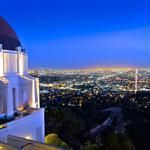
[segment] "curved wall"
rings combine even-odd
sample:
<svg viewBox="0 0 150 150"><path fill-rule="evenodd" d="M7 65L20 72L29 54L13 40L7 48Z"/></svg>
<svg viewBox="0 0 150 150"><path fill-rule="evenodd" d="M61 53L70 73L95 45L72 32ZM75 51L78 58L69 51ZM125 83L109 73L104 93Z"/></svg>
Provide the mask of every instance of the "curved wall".
<svg viewBox="0 0 150 150"><path fill-rule="evenodd" d="M3 51L0 51L0 76L5 76L9 75L18 74L22 76L22 75L27 74L28 70L28 57L26 53L18 51L5 50L1 50Z"/></svg>

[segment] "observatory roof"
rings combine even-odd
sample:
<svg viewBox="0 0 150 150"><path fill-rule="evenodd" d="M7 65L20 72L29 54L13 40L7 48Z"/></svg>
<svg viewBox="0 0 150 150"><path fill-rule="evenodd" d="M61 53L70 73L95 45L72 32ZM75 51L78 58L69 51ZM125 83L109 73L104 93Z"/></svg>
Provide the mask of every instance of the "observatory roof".
<svg viewBox="0 0 150 150"><path fill-rule="evenodd" d="M21 44L15 32L7 22L0 16L0 44L2 44L2 49L9 50L15 50L16 47L21 46Z"/></svg>

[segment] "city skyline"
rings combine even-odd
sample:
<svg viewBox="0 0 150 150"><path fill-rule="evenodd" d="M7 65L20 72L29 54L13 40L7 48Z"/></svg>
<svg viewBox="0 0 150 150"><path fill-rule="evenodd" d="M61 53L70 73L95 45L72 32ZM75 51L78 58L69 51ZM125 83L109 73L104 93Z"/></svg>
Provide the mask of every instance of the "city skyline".
<svg viewBox="0 0 150 150"><path fill-rule="evenodd" d="M53 1L47 0L4 0L1 2L0 17L0 149L12 150L35 149L43 150L41 149L63 150L150 150L150 110L150 63L149 59L150 55L150 19L149 1L127 0L123 1L117 0L63 0L65 1L57 0Z"/></svg>
<svg viewBox="0 0 150 150"><path fill-rule="evenodd" d="M30 68L38 68L40 67L58 69L75 69L82 68L105 67L141 67L148 68L150 65L149 59L150 53L150 46L149 42L150 38L150 20L149 22L150 15L150 11L148 7L150 3L146 0L142 2L133 0L129 0L121 2L117 0L113 1L109 0L105 2L99 1L78 1L80 0L69 2L71 1L66 0L62 2L60 1L52 2L47 0L41 1L18 0L10 1L7 0L2 2L1 15L10 23L21 39L23 47L27 48L29 57L29 64ZM6 12L8 8L10 11Z"/></svg>

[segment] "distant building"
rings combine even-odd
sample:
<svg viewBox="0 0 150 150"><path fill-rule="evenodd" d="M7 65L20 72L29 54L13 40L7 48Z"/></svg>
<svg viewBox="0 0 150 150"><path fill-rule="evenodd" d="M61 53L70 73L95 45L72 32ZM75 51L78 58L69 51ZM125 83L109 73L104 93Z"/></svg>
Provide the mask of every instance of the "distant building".
<svg viewBox="0 0 150 150"><path fill-rule="evenodd" d="M44 142L45 131L44 126L44 109L40 109L39 98L39 81L38 79L28 75L28 56L26 50L23 49L19 40L16 34L6 21L0 16L0 141L7 142L7 136L12 135L42 142Z"/></svg>

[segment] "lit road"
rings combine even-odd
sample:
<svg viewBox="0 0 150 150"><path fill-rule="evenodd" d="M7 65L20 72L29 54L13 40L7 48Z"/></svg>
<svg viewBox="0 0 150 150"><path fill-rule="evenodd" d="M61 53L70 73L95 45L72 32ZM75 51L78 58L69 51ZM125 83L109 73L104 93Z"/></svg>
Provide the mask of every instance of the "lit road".
<svg viewBox="0 0 150 150"><path fill-rule="evenodd" d="M118 124L116 128L116 132L119 133L124 133L125 130L124 127L122 112L122 108L118 107L110 107L108 108L100 111L106 112L107 111L111 111L112 113L101 125L97 125L95 128L91 129L90 134L91 135L95 135L99 134L107 127L111 126L111 125L113 121L114 117L117 117L117 124Z"/></svg>

